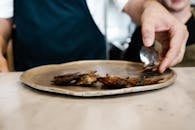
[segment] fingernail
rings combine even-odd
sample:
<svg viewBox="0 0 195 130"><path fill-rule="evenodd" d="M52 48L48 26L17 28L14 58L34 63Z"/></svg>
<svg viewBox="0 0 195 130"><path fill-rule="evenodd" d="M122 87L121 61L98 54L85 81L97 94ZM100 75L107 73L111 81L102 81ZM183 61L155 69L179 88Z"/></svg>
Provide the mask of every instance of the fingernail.
<svg viewBox="0 0 195 130"><path fill-rule="evenodd" d="M149 47L152 46L153 43L150 38L145 38L144 40L145 46Z"/></svg>

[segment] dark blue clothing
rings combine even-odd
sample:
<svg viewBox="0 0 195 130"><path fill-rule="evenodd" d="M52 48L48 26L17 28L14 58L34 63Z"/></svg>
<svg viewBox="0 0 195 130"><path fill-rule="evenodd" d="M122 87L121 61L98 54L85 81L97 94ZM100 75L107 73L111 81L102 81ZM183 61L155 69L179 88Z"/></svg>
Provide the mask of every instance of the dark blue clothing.
<svg viewBox="0 0 195 130"><path fill-rule="evenodd" d="M62 63L71 61L93 59L106 59L106 48L104 36L101 33L94 22L90 14L85 0L15 0L15 4L14 21L16 25L16 28L14 32L14 42L13 46L14 50L14 61L16 70L21 71L34 67L41 65L50 64Z"/></svg>

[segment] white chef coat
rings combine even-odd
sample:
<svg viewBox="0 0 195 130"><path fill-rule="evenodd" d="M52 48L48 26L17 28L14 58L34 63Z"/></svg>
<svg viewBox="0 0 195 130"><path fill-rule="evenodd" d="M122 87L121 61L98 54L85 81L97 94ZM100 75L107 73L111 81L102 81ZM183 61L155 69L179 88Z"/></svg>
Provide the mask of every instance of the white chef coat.
<svg viewBox="0 0 195 130"><path fill-rule="evenodd" d="M8 18L13 17L13 0L0 0L0 18Z"/></svg>

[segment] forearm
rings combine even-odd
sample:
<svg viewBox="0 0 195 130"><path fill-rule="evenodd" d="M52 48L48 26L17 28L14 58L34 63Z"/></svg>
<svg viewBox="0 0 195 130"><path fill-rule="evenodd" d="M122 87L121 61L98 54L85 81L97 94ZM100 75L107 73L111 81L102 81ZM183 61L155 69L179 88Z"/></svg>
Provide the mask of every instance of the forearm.
<svg viewBox="0 0 195 130"><path fill-rule="evenodd" d="M1 19L0 17L0 55L4 54L6 49L6 47L11 35L12 25L11 19Z"/></svg>

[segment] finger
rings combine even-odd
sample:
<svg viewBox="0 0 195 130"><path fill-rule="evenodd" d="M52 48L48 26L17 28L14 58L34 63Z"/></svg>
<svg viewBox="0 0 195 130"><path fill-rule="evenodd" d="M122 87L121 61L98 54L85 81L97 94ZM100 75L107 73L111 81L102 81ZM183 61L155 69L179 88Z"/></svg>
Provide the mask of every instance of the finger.
<svg viewBox="0 0 195 130"><path fill-rule="evenodd" d="M183 60L183 55L185 51L184 49L184 51L180 51L179 55L176 57L175 58L170 64L168 67L171 67L179 63Z"/></svg>
<svg viewBox="0 0 195 130"><path fill-rule="evenodd" d="M0 72L9 72L8 65L7 66L7 61L3 58L1 56L0 61Z"/></svg>
<svg viewBox="0 0 195 130"><path fill-rule="evenodd" d="M1 65L0 68L0 72L9 72L9 70L7 66L8 65Z"/></svg>
<svg viewBox="0 0 195 130"><path fill-rule="evenodd" d="M175 65L181 62L182 62L185 52L186 45L185 44L187 40L188 39L184 39L183 43L180 45L182 45L178 56L175 58L175 61L174 59L170 65L170 67Z"/></svg>
<svg viewBox="0 0 195 130"><path fill-rule="evenodd" d="M167 68L171 66L171 64L172 60L176 57L175 54L174 49L170 49L167 53L165 57L161 63L160 68L159 66L159 70L162 74L166 69Z"/></svg>
<svg viewBox="0 0 195 130"><path fill-rule="evenodd" d="M0 70L0 72L9 72L9 69L6 67L2 67Z"/></svg>
<svg viewBox="0 0 195 130"><path fill-rule="evenodd" d="M155 26L152 21L151 21L147 19L143 19L142 22L143 20L142 27L142 36L143 42L146 47L149 47L153 45L155 37Z"/></svg>
<svg viewBox="0 0 195 130"><path fill-rule="evenodd" d="M178 47L176 44L181 41L183 41L183 40L179 38L182 38L177 36L180 36L178 32L174 31L176 29L172 28L171 29L173 30L169 31L173 33L169 35L173 36L171 37L169 49L166 54L159 68L159 70L162 74L166 69L167 68L171 66L171 63L176 57L179 53L180 51L180 46L182 45L178 45Z"/></svg>
<svg viewBox="0 0 195 130"><path fill-rule="evenodd" d="M165 71L165 69L174 65L181 61L181 60L183 57L183 56L185 49L185 45L188 35L187 29L185 28L184 28L180 30L176 30L174 25L170 30L171 39L169 49L159 68L159 70L161 73Z"/></svg>

